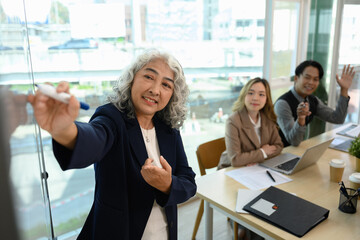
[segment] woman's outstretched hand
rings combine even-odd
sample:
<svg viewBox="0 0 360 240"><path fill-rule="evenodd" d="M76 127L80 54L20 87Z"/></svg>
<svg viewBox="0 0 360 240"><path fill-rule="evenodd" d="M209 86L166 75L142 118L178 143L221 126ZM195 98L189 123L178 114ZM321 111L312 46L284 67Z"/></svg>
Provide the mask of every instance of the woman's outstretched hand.
<svg viewBox="0 0 360 240"><path fill-rule="evenodd" d="M33 108L35 117L40 127L45 130L48 131L55 140L66 147L72 149L75 143L77 134L77 128L74 122L78 115L79 114L80 104L74 96L71 96L68 104L58 101L52 98L45 95L38 90L34 95L29 95L28 100L31 104ZM66 82L60 82L56 89L58 93L63 92L69 93L69 84Z"/></svg>

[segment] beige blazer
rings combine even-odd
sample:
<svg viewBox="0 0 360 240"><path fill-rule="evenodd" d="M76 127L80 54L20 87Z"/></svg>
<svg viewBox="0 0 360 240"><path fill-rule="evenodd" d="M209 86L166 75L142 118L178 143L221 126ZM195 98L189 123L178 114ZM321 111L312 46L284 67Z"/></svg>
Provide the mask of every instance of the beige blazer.
<svg viewBox="0 0 360 240"><path fill-rule="evenodd" d="M261 112L261 126L260 130L261 136L261 144L260 144L253 125L250 120L246 107L243 110L235 112L228 118L226 124L225 137L226 149L220 157L219 168L222 168L230 166L238 167L253 163L263 162L265 159L260 147L267 144L276 146L276 152L272 155L268 155L267 158L272 157L281 153L283 146L281 139L279 135L277 125L269 119Z"/></svg>

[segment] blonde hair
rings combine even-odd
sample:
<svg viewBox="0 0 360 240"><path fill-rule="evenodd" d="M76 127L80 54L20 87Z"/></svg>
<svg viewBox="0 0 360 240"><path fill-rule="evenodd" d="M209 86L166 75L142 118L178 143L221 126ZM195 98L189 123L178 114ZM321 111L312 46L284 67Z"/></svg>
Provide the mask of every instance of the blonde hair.
<svg viewBox="0 0 360 240"><path fill-rule="evenodd" d="M252 86L256 83L261 83L264 85L266 93L266 102L264 106L260 111L264 113L266 117L276 123L276 113L275 115L271 94L270 87L268 81L264 79L258 77L248 81L245 85L241 90L238 98L234 103L232 109L233 112L240 111L245 108L245 98L249 91Z"/></svg>

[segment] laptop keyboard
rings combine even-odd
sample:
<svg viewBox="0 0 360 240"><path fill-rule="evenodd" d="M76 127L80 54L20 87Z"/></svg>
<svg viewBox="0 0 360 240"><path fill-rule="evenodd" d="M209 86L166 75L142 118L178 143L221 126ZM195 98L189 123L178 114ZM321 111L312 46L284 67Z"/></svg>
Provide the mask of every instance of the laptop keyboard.
<svg viewBox="0 0 360 240"><path fill-rule="evenodd" d="M299 160L301 158L297 157L284 163L276 166L277 168L287 171L292 170L295 166Z"/></svg>

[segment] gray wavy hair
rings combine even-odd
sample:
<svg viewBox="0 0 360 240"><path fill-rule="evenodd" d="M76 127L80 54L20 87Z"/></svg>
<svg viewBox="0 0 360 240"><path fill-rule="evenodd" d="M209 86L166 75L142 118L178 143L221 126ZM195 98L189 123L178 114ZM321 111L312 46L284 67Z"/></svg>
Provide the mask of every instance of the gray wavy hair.
<svg viewBox="0 0 360 240"><path fill-rule="evenodd" d="M131 98L131 89L134 78L137 72L150 62L156 59L160 59L166 62L167 64L174 73L174 92L167 105L160 111L156 112L155 116L173 128L179 129L183 124L184 120L186 119L187 109L186 105L189 93L189 89L187 85L182 67L175 57L166 52L155 49L149 49L144 52L136 58L136 59L128 68L124 70L122 74L119 78L116 85L113 87L114 93L108 97L108 101L112 103L121 111L126 111L129 118L135 118L135 110Z"/></svg>

